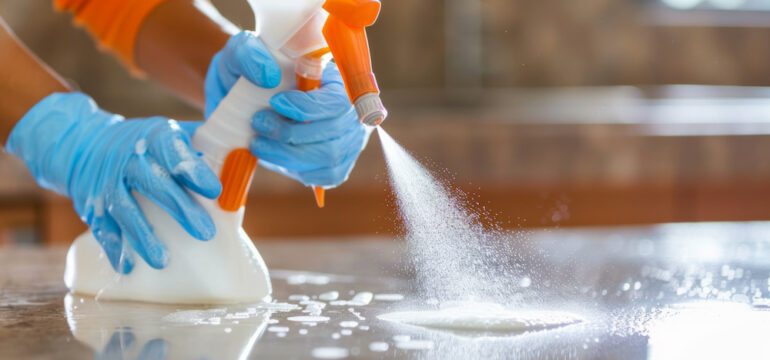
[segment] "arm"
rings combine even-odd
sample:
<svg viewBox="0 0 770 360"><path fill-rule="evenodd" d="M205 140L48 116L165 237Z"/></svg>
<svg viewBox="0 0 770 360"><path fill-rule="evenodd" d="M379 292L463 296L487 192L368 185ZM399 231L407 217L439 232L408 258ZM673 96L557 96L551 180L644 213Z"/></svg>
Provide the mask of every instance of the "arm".
<svg viewBox="0 0 770 360"><path fill-rule="evenodd" d="M31 108L43 98L54 92L65 92L70 90L63 80L29 51L15 36L5 23L0 17L0 95L0 144L5 144L11 131L19 119Z"/></svg>
<svg viewBox="0 0 770 360"><path fill-rule="evenodd" d="M75 209L84 221L89 225L113 267L124 274L130 272L134 265L132 248L153 268L163 268L169 257L164 244L156 238L133 198L132 191L138 191L168 211L192 236L202 240L212 238L215 231L214 224L204 209L186 192L185 188L209 198L216 198L222 189L217 177L200 158L184 155L194 153L188 135L175 121L159 117L126 121L123 117L103 111L85 94L70 91L64 81L26 49L0 18L0 138L6 151L22 159L32 174L42 186L72 199Z"/></svg>
<svg viewBox="0 0 770 360"><path fill-rule="evenodd" d="M165 86L184 100L200 108L204 107L204 82L209 65L213 56L224 47L228 40L238 29L222 17L208 2L200 0L167 0L155 8L147 17L140 27L136 40L134 59L138 67L154 80Z"/></svg>

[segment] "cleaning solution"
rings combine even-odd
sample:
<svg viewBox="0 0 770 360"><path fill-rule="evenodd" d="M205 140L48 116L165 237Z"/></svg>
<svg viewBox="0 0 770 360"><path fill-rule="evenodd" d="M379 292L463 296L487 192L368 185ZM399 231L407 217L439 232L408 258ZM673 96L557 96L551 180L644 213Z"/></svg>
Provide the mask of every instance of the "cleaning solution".
<svg viewBox="0 0 770 360"><path fill-rule="evenodd" d="M267 269L259 253L241 226L246 198L257 160L248 150L249 141L256 135L250 125L252 116L257 112L270 107L269 100L277 92L296 88L307 91L318 87L329 52L335 57L351 100L362 122L371 125L380 124L386 115L372 71L364 27L372 24L378 16L380 5L379 0L250 0L256 18L257 32L282 69L282 81L278 87L271 89L260 88L244 78L239 79L209 118L193 135L192 143L222 182L223 192L215 201L191 194L208 212L216 225L216 237L205 242L194 239L168 214L140 193L133 194L157 236L168 247L170 259L166 268L157 271L139 259L130 275L116 275L90 230L78 237L68 252L64 279L67 286L72 292L112 299L172 303L228 303L269 300L272 290ZM315 189L321 206L323 199L323 189Z"/></svg>
<svg viewBox="0 0 770 360"><path fill-rule="evenodd" d="M515 311L499 303L515 297L517 276L501 257L511 256L499 238L503 235L485 229L478 220L479 216L472 213L462 205L462 199L453 195L442 183L437 180L382 129L377 128L388 166L390 178L405 228L409 254L415 268L421 295L440 304L439 309L405 311L379 315L378 319L431 328L486 332L490 331L513 332L548 328L570 324L581 321L580 317L566 312L550 311Z"/></svg>

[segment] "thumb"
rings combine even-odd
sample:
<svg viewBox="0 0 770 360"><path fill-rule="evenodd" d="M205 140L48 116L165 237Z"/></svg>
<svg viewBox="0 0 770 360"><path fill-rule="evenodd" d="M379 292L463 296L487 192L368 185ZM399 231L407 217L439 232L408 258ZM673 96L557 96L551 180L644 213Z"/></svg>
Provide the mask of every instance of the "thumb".
<svg viewBox="0 0 770 360"><path fill-rule="evenodd" d="M268 49L253 31L242 31L231 38L225 47L226 56L222 57L222 62L227 71L236 77L243 76L256 85L266 88L273 88L279 85L281 78L281 69Z"/></svg>

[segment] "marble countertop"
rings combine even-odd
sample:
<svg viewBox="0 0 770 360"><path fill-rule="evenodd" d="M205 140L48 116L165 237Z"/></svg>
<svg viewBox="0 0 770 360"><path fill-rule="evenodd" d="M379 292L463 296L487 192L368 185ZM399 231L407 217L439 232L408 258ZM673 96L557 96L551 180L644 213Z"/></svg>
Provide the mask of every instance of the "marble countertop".
<svg viewBox="0 0 770 360"><path fill-rule="evenodd" d="M404 358L435 359L458 358L675 358L717 355L760 358L769 356L763 338L770 330L770 237L770 223L694 223L631 227L547 230L519 233L509 255L519 258L519 276L499 280L516 289L518 297L510 302L523 309L532 308L569 311L584 317L584 322L555 329L522 333L457 333L396 324L378 320L377 314L404 309L428 309L437 306L419 295L409 264L408 249L401 241L383 238L318 239L299 241L277 239L257 243L271 270L276 305L247 304L224 306L176 306L100 301L67 293L62 281L65 248L0 248L0 358L137 358L141 359L214 358ZM319 294L337 290L340 299L347 300L364 291L376 295L370 304L344 304L318 299ZM326 304L321 313L328 321L293 321L289 318L308 315L306 298ZM380 294L401 294L402 300L393 297Z"/></svg>

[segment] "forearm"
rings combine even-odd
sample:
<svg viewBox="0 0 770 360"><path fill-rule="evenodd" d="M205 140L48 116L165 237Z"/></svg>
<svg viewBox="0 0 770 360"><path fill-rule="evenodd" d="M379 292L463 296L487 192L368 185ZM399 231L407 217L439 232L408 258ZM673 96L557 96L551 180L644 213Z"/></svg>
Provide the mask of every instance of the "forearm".
<svg viewBox="0 0 770 360"><path fill-rule="evenodd" d="M41 100L52 93L70 90L64 81L29 51L16 37L0 17L0 144L5 144L11 131L19 119L32 107Z"/></svg>
<svg viewBox="0 0 770 360"><path fill-rule="evenodd" d="M236 29L214 11L210 11L211 5L200 0L168 0L157 7L149 14L139 30L135 47L135 62L149 77L166 87L186 101L202 109L205 101L203 86L208 66L212 58L224 45Z"/></svg>

